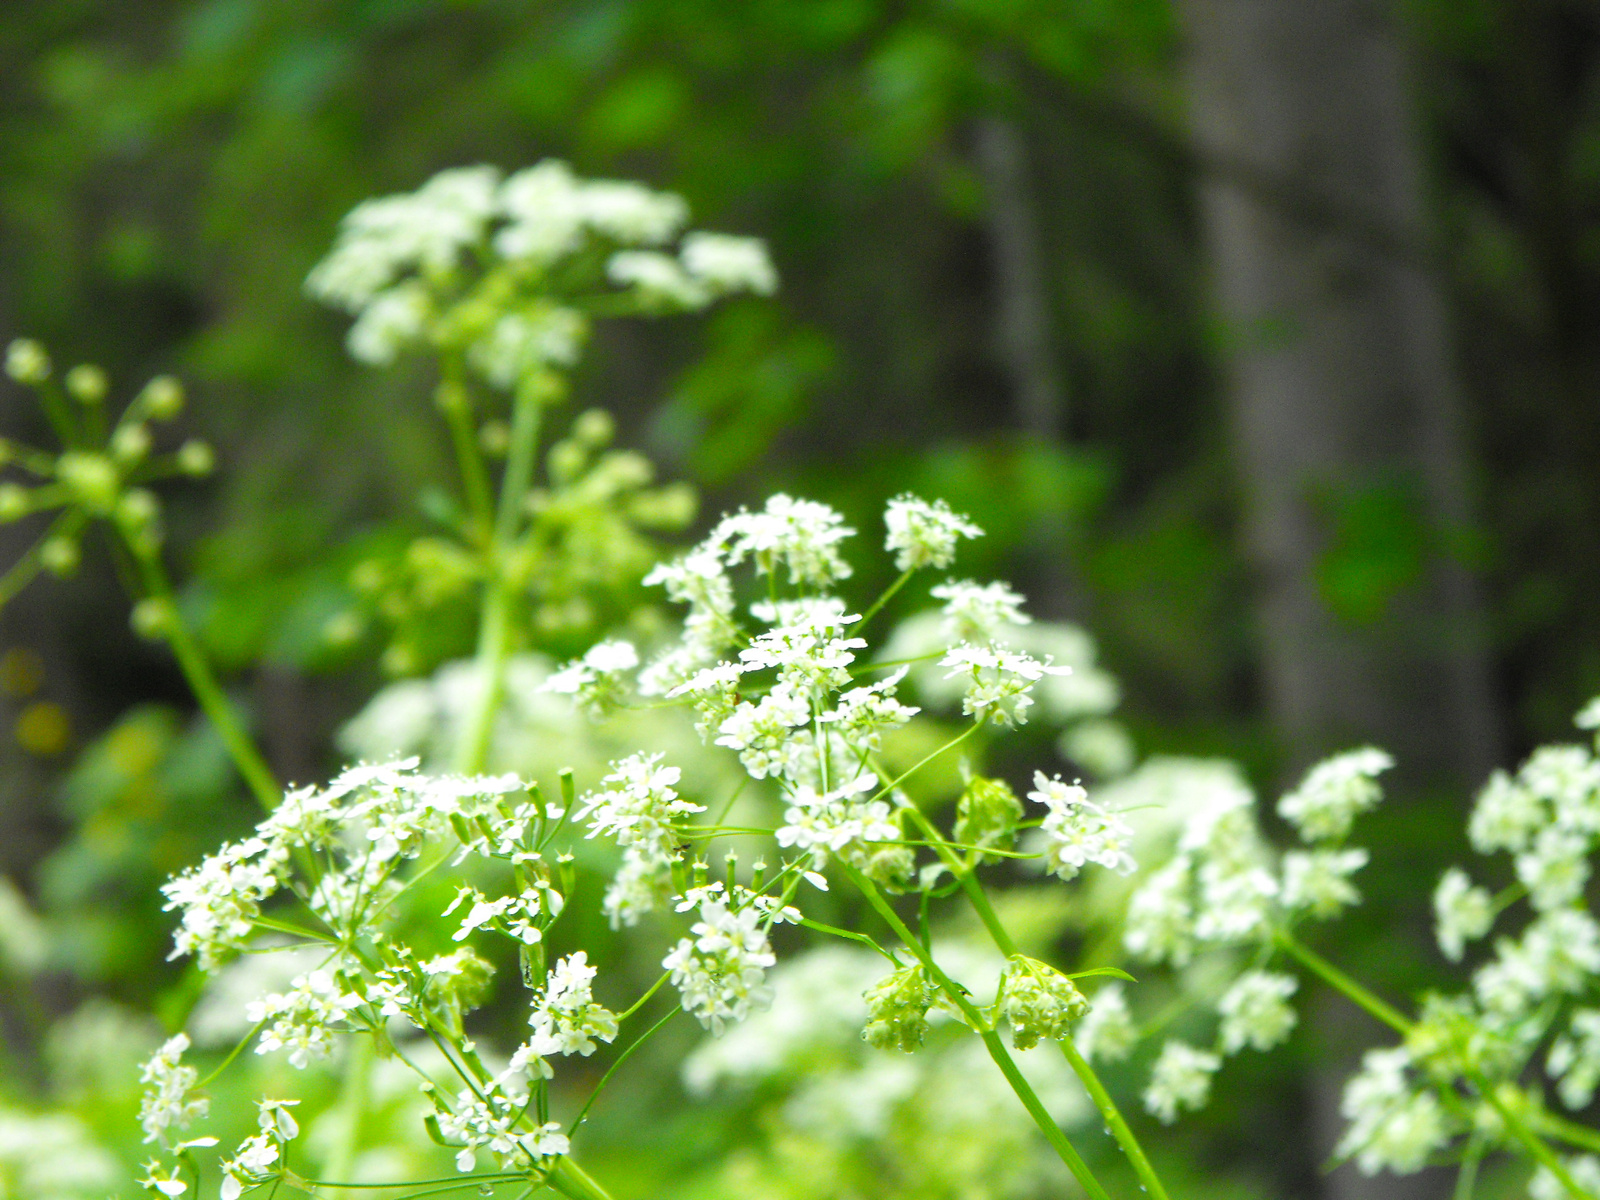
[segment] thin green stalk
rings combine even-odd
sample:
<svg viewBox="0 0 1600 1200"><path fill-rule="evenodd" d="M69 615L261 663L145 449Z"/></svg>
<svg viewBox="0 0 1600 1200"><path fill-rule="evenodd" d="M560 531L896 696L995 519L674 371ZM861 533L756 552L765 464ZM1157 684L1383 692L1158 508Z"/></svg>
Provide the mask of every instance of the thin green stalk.
<svg viewBox="0 0 1600 1200"><path fill-rule="evenodd" d="M1274 943L1360 1007L1404 1036L1412 1032L1414 1024L1402 1014L1328 961L1309 949L1286 931L1274 932Z"/></svg>
<svg viewBox="0 0 1600 1200"><path fill-rule="evenodd" d="M448 354L441 363L442 379L438 395L438 405L449 427L465 497L479 535L486 544L492 532L493 508L492 494L488 474L478 447L463 364L458 354Z"/></svg>
<svg viewBox="0 0 1600 1200"><path fill-rule="evenodd" d="M1095 1071L1078 1050L1070 1037L1059 1039L1058 1045L1152 1200L1168 1200L1168 1194L1133 1132ZM1009 957L1020 952L1003 925L973 871L957 871L958 877L971 905L1000 951Z"/></svg>
<svg viewBox="0 0 1600 1200"><path fill-rule="evenodd" d="M1109 1196L1044 1106L1017 1066L998 1035L972 1004L964 990L947 976L883 897L874 884L852 866L840 860L840 866L871 905L920 961L932 979L960 1010L969 1023L980 1035L991 1057L1053 1148L1092 1200L1110 1200Z"/></svg>
<svg viewBox="0 0 1600 1200"><path fill-rule="evenodd" d="M635 1052L651 1037L681 1011L678 1007L674 1006L655 1023L626 1048L611 1065L598 1082L576 1117L569 1124L569 1130L574 1132L581 1127L589 1112L610 1079Z"/></svg>
<svg viewBox="0 0 1600 1200"><path fill-rule="evenodd" d="M508 456L488 547L489 573L482 606L477 657L480 690L457 749L455 768L465 774L478 774L485 769L492 741L494 725L503 702L507 664L512 650L512 612L514 601L514 580L510 577L508 559L519 531L525 497L531 483L539 436L542 394L534 387L520 387L515 398Z"/></svg>
<svg viewBox="0 0 1600 1200"><path fill-rule="evenodd" d="M1565 1165L1544 1140L1522 1120L1521 1116L1507 1106L1490 1083L1479 1072L1469 1072L1467 1078L1501 1118L1507 1128L1528 1150L1531 1155L1557 1178L1570 1195L1581 1200L1596 1200L1593 1194L1579 1185Z"/></svg>
<svg viewBox="0 0 1600 1200"><path fill-rule="evenodd" d="M1600 1132L1566 1119L1555 1113L1540 1109L1533 1114L1534 1122L1539 1131L1546 1135L1590 1151L1600 1152Z"/></svg>
<svg viewBox="0 0 1600 1200"><path fill-rule="evenodd" d="M368 1104L370 1089L370 1073L373 1056L372 1040L366 1037L357 1037L349 1044L343 1075L342 1093L340 1101L342 1128L326 1163L326 1173L336 1180L349 1177L360 1147L363 1114Z"/></svg>
<svg viewBox="0 0 1600 1200"><path fill-rule="evenodd" d="M548 1186L573 1200L613 1200L609 1192L598 1182L569 1157L563 1157L545 1179Z"/></svg>
<svg viewBox="0 0 1600 1200"><path fill-rule="evenodd" d="M1475 1186L1478 1168L1486 1148L1482 1140L1475 1135L1469 1142L1461 1163L1453 1192L1452 1200L1472 1200Z"/></svg>
<svg viewBox="0 0 1600 1200"><path fill-rule="evenodd" d="M245 782L265 810L272 812L282 800L282 790L218 682L199 644L182 620L174 593L156 549L142 548L130 541L128 545L139 566L145 588L150 598L165 606L166 616L161 629L192 691L219 734Z"/></svg>
<svg viewBox="0 0 1600 1200"><path fill-rule="evenodd" d="M907 583L914 573L914 569L908 569L901 574L879 597L867 610L863 615L854 632L857 636L873 618L903 586Z"/></svg>

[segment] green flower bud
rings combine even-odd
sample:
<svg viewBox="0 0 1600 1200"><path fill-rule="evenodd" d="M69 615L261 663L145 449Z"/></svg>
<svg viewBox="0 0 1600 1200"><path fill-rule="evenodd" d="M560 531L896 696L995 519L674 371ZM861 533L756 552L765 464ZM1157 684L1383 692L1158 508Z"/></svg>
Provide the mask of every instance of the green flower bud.
<svg viewBox="0 0 1600 1200"><path fill-rule="evenodd" d="M585 447L572 440L564 439L552 445L547 461L550 478L558 484L570 482L581 473L588 461L588 453Z"/></svg>
<svg viewBox="0 0 1600 1200"><path fill-rule="evenodd" d="M210 474L215 465L215 456L211 446L206 442L191 438L181 446L176 455L176 464L184 474L194 477L200 477Z"/></svg>
<svg viewBox="0 0 1600 1200"><path fill-rule="evenodd" d="M31 506L28 489L15 482L0 483L0 524L13 522L27 515L31 510Z"/></svg>
<svg viewBox="0 0 1600 1200"><path fill-rule="evenodd" d="M350 646L360 639L364 631L365 623L360 614L350 609L331 616L325 623L322 630L324 641L333 646Z"/></svg>
<svg viewBox="0 0 1600 1200"><path fill-rule="evenodd" d="M7 350L5 368L8 375L14 380L25 385L37 385L47 379L52 371L48 354L40 343L31 339L18 339L11 342Z"/></svg>
<svg viewBox="0 0 1600 1200"><path fill-rule="evenodd" d="M1020 1050L1030 1049L1043 1038L1065 1039L1071 1026L1088 1012L1089 1004L1070 979L1044 962L1022 955L1013 955L1009 961L1002 983L1002 994L997 1006L997 1016L1004 1018L1012 1027L1015 1046Z"/></svg>
<svg viewBox="0 0 1600 1200"><path fill-rule="evenodd" d="M1023 815L1022 803L1004 780L972 776L958 801L956 818L953 829L955 840L960 844L1008 849L1014 839L1017 826Z"/></svg>
<svg viewBox="0 0 1600 1200"><path fill-rule="evenodd" d="M510 432L507 423L501 420L491 420L482 425L479 430L479 444L485 454L497 458L505 457L509 448Z"/></svg>
<svg viewBox="0 0 1600 1200"><path fill-rule="evenodd" d="M64 379L65 388L75 399L87 406L98 405L105 397L109 388L109 381L107 375L100 367L90 364L81 364L69 370Z"/></svg>
<svg viewBox="0 0 1600 1200"><path fill-rule="evenodd" d="M929 1025L926 1015L935 998L935 991L922 965L913 965L896 971L863 993L868 1006L868 1021L862 1033L863 1040L880 1049L896 1048L911 1053L923 1045Z"/></svg>
<svg viewBox="0 0 1600 1200"><path fill-rule="evenodd" d="M116 502L121 481L119 472L111 460L103 455L69 450L57 460L56 470L58 478L73 494L75 499L90 511L103 515L109 513Z"/></svg>
<svg viewBox="0 0 1600 1200"><path fill-rule="evenodd" d="M154 420L169 420L177 416L183 408L185 396L182 384L173 376L163 375L152 378L137 398L146 413Z"/></svg>
<svg viewBox="0 0 1600 1200"><path fill-rule="evenodd" d="M160 640L165 637L176 619L172 604L167 599L151 597L141 600L134 607L130 615L130 623L137 635L148 640Z"/></svg>
<svg viewBox="0 0 1600 1200"><path fill-rule="evenodd" d="M600 409L589 409L578 416L572 425L571 436L577 441L590 448L597 448L608 444L615 435L615 422L610 413Z"/></svg>
<svg viewBox="0 0 1600 1200"><path fill-rule="evenodd" d="M111 453L119 463L130 465L143 460L150 452L152 440L148 427L143 424L128 424L118 428L112 436L110 445Z"/></svg>
<svg viewBox="0 0 1600 1200"><path fill-rule="evenodd" d="M45 569L61 578L73 573L79 564L81 556L79 546L76 540L70 537L58 535L46 539L40 546L40 559Z"/></svg>

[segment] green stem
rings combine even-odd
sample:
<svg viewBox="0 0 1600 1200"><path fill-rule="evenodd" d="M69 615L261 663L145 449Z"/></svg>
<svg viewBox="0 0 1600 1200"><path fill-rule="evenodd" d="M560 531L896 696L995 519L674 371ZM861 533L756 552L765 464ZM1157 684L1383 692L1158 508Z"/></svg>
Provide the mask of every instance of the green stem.
<svg viewBox="0 0 1600 1200"><path fill-rule="evenodd" d="M171 585L157 550L140 546L129 540L128 547L139 566L144 586L150 598L164 606L166 619L162 622L161 629L192 691L218 733L243 778L264 809L272 812L282 800L282 790L218 682L199 644L182 620Z"/></svg>
<svg viewBox="0 0 1600 1200"><path fill-rule="evenodd" d="M1472 1200L1479 1165L1485 1150L1485 1144L1475 1136L1469 1143L1462 1160L1453 1192L1452 1200Z"/></svg>
<svg viewBox="0 0 1600 1200"><path fill-rule="evenodd" d="M864 614L853 633L857 635L904 585L908 582L914 573L914 569L908 569L901 574L877 599Z"/></svg>
<svg viewBox="0 0 1600 1200"><path fill-rule="evenodd" d="M368 1105L373 1047L370 1037L356 1037L348 1046L341 1097L341 1126L337 1140L326 1162L325 1174L335 1180L350 1178L354 1173L352 1169L360 1147L363 1114Z"/></svg>
<svg viewBox="0 0 1600 1200"><path fill-rule="evenodd" d="M1507 1128L1528 1150L1532 1157L1552 1173L1568 1192L1579 1200L1596 1200L1592 1193L1581 1187L1547 1143L1503 1101L1491 1084L1478 1072L1468 1072L1466 1077L1501 1118Z"/></svg>
<svg viewBox="0 0 1600 1200"><path fill-rule="evenodd" d="M506 671L512 648L512 616L515 586L507 560L520 528L524 501L531 483L538 442L543 392L531 385L519 388L514 403L510 447L488 548L489 572L481 613L477 659L480 689L457 749L455 768L465 774L479 774L486 768L493 735L494 724L503 703Z"/></svg>
<svg viewBox="0 0 1600 1200"><path fill-rule="evenodd" d="M1110 1200L1109 1196L1049 1113L1017 1066L993 1027L989 1025L968 998L967 992L948 977L884 898L873 883L852 866L839 859L839 864L868 902L919 960L934 982L959 1009L968 1022L980 1035L991 1057L1053 1148L1092 1200Z"/></svg>
<svg viewBox="0 0 1600 1200"><path fill-rule="evenodd" d="M1309 949L1286 931L1279 930L1272 935L1275 944L1375 1018L1406 1036L1412 1032L1414 1025L1405 1016L1322 957Z"/></svg>
<svg viewBox="0 0 1600 1200"><path fill-rule="evenodd" d="M1168 1200L1168 1194L1134 1134L1106 1088L1090 1064L1077 1049L1069 1036L1058 1041L1060 1048L1152 1200ZM952 865L973 908L999 950L1009 958L1019 953L1017 946L1003 926L989 899L972 871L961 871Z"/></svg>
<svg viewBox="0 0 1600 1200"><path fill-rule="evenodd" d="M1534 1123L1540 1132L1546 1135L1590 1151L1600 1152L1600 1132L1566 1119L1557 1114L1541 1109L1534 1113Z"/></svg>
<svg viewBox="0 0 1600 1200"><path fill-rule="evenodd" d="M580 1167L569 1157L563 1157L552 1170L546 1180L548 1186L573 1200L613 1200L609 1192L597 1181Z"/></svg>
<svg viewBox="0 0 1600 1200"><path fill-rule="evenodd" d="M449 428L466 499L480 538L486 544L490 537L493 508L492 495L488 474L479 450L472 422L471 402L466 382L464 365L459 354L452 353L445 356L441 364L442 379L438 394L438 403Z"/></svg>

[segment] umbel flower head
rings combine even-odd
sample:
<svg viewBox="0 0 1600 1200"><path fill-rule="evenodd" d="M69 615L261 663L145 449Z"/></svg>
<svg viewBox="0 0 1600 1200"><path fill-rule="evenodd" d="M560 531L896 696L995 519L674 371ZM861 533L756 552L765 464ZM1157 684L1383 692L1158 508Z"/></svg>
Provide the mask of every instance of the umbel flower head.
<svg viewBox="0 0 1600 1200"><path fill-rule="evenodd" d="M1070 979L1047 964L1033 958L1018 954L1011 957L1003 976L997 1014L1010 1024L1017 1049L1028 1050L1046 1038L1059 1040L1069 1036L1071 1026L1085 1016L1090 1004Z"/></svg>
<svg viewBox="0 0 1600 1200"><path fill-rule="evenodd" d="M928 1031L927 1013L937 994L922 965L916 964L898 969L863 993L868 1007L868 1018L861 1037L870 1044L881 1049L896 1048L909 1053L921 1047Z"/></svg>

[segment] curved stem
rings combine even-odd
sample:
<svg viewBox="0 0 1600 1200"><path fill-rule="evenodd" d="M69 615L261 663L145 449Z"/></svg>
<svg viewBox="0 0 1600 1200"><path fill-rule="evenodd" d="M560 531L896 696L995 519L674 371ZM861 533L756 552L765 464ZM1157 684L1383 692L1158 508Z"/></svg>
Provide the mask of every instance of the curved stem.
<svg viewBox="0 0 1600 1200"><path fill-rule="evenodd" d="M889 586L867 610L853 632L858 635L861 631L901 588L907 583L914 573L914 569L907 569Z"/></svg>
<svg viewBox="0 0 1600 1200"><path fill-rule="evenodd" d="M959 1009L968 1022L980 1035L990 1055L1047 1140L1092 1200L1110 1200L1109 1196L1049 1113L1017 1066L996 1032L971 1003L966 992L946 975L912 932L887 903L875 885L852 866L839 859L839 865L874 909L921 962L930 977Z"/></svg>
<svg viewBox="0 0 1600 1200"><path fill-rule="evenodd" d="M1273 935L1274 943L1357 1005L1404 1036L1410 1035L1415 1024L1394 1008L1322 957L1311 950L1286 931L1278 930Z"/></svg>
<svg viewBox="0 0 1600 1200"><path fill-rule="evenodd" d="M193 693L218 733L244 780L264 809L270 812L281 802L282 790L218 682L198 642L182 620L171 585L157 550L129 542L127 546L138 564L144 586L150 598L164 605L166 610L161 629Z"/></svg>

